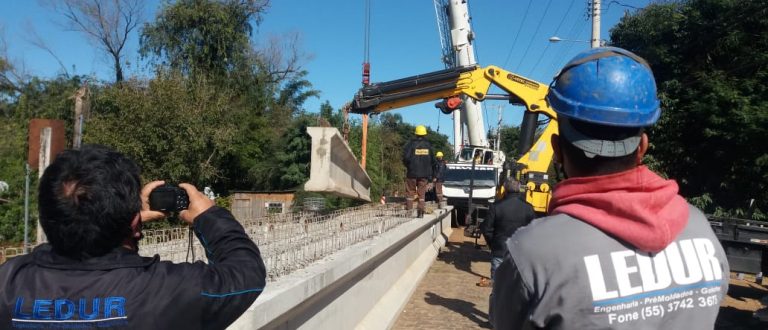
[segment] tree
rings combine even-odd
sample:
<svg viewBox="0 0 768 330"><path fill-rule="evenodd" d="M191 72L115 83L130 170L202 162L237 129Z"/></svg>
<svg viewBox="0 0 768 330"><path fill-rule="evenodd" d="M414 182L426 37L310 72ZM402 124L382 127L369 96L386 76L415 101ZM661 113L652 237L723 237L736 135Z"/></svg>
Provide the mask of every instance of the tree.
<svg viewBox="0 0 768 330"><path fill-rule="evenodd" d="M520 126L507 126L505 125L500 128L501 132L501 136L500 149L505 152L508 158L514 157L514 158L518 157L519 150L519 146Z"/></svg>
<svg viewBox="0 0 768 330"><path fill-rule="evenodd" d="M751 198L756 198L760 207L765 208L768 197L768 146L763 142L768 133L768 7L764 1L732 0L692 0L692 1L652 4L635 14L624 17L611 32L611 44L630 50L647 59L654 71L663 110L659 122L649 130L652 146L650 153L658 169L680 182L683 195L689 197L710 212L740 212Z"/></svg>
<svg viewBox="0 0 768 330"><path fill-rule="evenodd" d="M47 5L64 16L67 22L66 26L76 31L82 32L93 42L104 49L112 59L115 75L115 82L122 82L124 78L122 59L125 45L130 34L141 22L144 9L144 0L45 0Z"/></svg>
<svg viewBox="0 0 768 330"><path fill-rule="evenodd" d="M140 52L143 57L155 57L172 69L180 71L183 75L210 75L222 78L235 70L253 71L247 68L253 64L254 55L250 40L254 23L258 24L268 4L267 0L228 0L222 1L180 0L173 3L169 2L164 5L154 22L145 24L141 32L140 45Z"/></svg>
<svg viewBox="0 0 768 330"><path fill-rule="evenodd" d="M144 177L151 179L164 179L170 182L191 182L199 186L212 186L219 191L226 175L225 155L231 154L232 145L237 133L237 121L232 117L231 95L228 91L214 89L206 79L186 79L174 73L162 73L150 82L127 81L121 86L106 87L99 93L94 93L91 109L92 117L84 135L84 142L110 145L125 153L142 167Z"/></svg>

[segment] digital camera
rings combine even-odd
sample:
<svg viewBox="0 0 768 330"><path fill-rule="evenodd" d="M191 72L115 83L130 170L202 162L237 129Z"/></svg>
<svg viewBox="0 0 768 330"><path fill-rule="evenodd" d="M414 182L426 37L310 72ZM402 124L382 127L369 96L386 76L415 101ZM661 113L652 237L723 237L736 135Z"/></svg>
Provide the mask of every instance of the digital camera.
<svg viewBox="0 0 768 330"><path fill-rule="evenodd" d="M167 212L176 212L187 209L189 205L189 199L185 190L178 187L167 184L156 188L149 194L149 201L150 209L153 210Z"/></svg>

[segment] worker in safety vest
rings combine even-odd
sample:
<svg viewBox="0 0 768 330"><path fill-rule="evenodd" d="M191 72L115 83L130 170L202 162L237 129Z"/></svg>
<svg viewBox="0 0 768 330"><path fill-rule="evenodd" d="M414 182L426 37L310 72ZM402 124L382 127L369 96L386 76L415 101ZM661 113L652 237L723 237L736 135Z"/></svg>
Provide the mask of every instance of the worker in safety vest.
<svg viewBox="0 0 768 330"><path fill-rule="evenodd" d="M650 143L643 129L656 123L661 111L652 70L645 60L622 48L603 47L582 52L567 63L554 80L546 99L558 116L559 135L553 135L551 142L555 151L555 161L563 166L567 179L556 185L549 207L549 216L535 220L529 225L518 230L506 243L507 252L495 275L490 319L495 329L543 328L558 329L713 329L721 303L728 290L729 266L723 249L702 212L689 204L679 195L677 182L662 178L641 163Z"/></svg>
<svg viewBox="0 0 768 330"><path fill-rule="evenodd" d="M423 217L425 206L425 193L428 182L432 179L434 166L436 162L434 153L431 145L426 139L427 131L425 126L420 125L415 128L415 138L412 139L405 145L403 153L403 163L407 169L406 180L406 210L411 210L413 207L413 200L418 197L418 206L417 217Z"/></svg>
<svg viewBox="0 0 768 330"><path fill-rule="evenodd" d="M434 187L436 195L436 200L438 207L443 199L443 192L442 190L445 179L445 175L447 171L446 161L443 159L444 155L440 150L436 154L436 162L434 167L433 176Z"/></svg>

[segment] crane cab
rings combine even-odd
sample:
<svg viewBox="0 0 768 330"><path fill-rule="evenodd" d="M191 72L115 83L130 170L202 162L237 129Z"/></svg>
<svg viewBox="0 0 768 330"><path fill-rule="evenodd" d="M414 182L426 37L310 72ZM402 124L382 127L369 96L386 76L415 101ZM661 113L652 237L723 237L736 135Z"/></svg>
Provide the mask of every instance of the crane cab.
<svg viewBox="0 0 768 330"><path fill-rule="evenodd" d="M495 150L490 148L477 146L467 146L462 148L456 158L458 163L471 163L474 161L476 165L489 165L502 166L506 159L504 152L499 150Z"/></svg>

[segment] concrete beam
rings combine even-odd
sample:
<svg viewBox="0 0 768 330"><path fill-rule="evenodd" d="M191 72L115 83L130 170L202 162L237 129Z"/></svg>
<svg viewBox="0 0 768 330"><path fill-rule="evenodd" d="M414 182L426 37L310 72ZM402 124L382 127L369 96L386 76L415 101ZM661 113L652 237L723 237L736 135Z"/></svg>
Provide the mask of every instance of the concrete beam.
<svg viewBox="0 0 768 330"><path fill-rule="evenodd" d="M307 131L312 140L310 179L306 182L304 187L306 191L328 193L344 197L359 199L371 202L370 193L371 181L369 176L362 168L350 148L344 141L336 128L322 127L308 127Z"/></svg>
<svg viewBox="0 0 768 330"><path fill-rule="evenodd" d="M303 269L268 283L264 291L255 302L229 329L233 330L248 329L390 329L413 292L434 261L439 251L450 235L451 209L439 210L420 219L413 219L376 237L350 246Z"/></svg>

